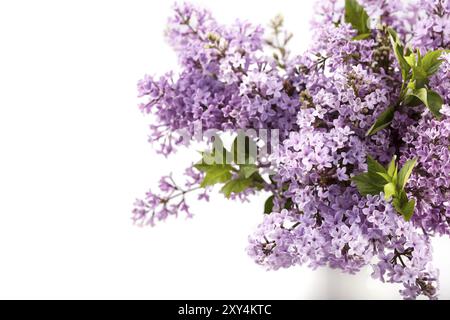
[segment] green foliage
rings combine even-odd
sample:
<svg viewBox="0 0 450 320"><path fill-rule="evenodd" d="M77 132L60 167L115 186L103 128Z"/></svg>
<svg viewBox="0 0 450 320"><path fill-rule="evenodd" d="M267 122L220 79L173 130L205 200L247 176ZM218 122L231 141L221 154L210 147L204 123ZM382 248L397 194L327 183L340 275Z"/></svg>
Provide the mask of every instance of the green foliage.
<svg viewBox="0 0 450 320"><path fill-rule="evenodd" d="M431 51L426 54L423 58L421 64L428 77L431 76L437 72L443 61L439 58L442 56L440 55L446 51L444 50L434 50L436 51Z"/></svg>
<svg viewBox="0 0 450 320"><path fill-rule="evenodd" d="M245 191L250 188L258 190L262 189L264 185L264 181L260 175L258 166L255 164L256 150L256 145L252 139L246 136L238 136L233 143L231 152L225 148L220 137L215 137L212 152L202 152L202 160L193 166L198 170L205 173L204 178L200 185L203 188L219 184L223 184L221 191L228 199L233 194L238 194ZM246 143L241 143L243 141Z"/></svg>
<svg viewBox="0 0 450 320"><path fill-rule="evenodd" d="M252 187L253 183L253 180L247 178L239 177L237 178L229 181L222 187L221 192L224 193L225 197L229 198L233 192L234 193L237 194L242 192L248 189L248 188Z"/></svg>
<svg viewBox="0 0 450 320"><path fill-rule="evenodd" d="M273 212L272 211L274 206L274 200L275 196L273 195L269 197L268 197L266 201L265 200L264 208L264 212L265 214L269 214Z"/></svg>
<svg viewBox="0 0 450 320"><path fill-rule="evenodd" d="M408 80L408 76L411 70L410 64L409 64L405 58L405 50L400 38L399 38L397 34L392 28L388 28L387 32L388 32L393 52L399 64L399 65L401 72L403 81L405 82Z"/></svg>
<svg viewBox="0 0 450 320"><path fill-rule="evenodd" d="M345 0L345 22L350 23L354 29L359 33L353 40L362 40L367 38L371 36L370 23L370 19L368 15L363 6L362 6L355 0Z"/></svg>
<svg viewBox="0 0 450 320"><path fill-rule="evenodd" d="M373 135L379 131L384 129L388 127L391 123L394 117L395 113L395 106L390 106L390 107L386 109L383 113L381 113L375 122L372 126L368 131L366 135L367 136Z"/></svg>
<svg viewBox="0 0 450 320"><path fill-rule="evenodd" d="M401 190L403 190L404 189L417 162L417 159L412 159L414 160L408 160L402 168L398 176L398 185Z"/></svg>
<svg viewBox="0 0 450 320"><path fill-rule="evenodd" d="M443 104L442 98L435 92L429 89L429 78L437 72L442 62L440 59L443 50L437 50L428 52L422 57L420 50L414 52L409 49L405 50L399 38L393 29L389 27L388 31L396 58L397 58L402 75L403 83L401 96L406 105L417 105L411 97L417 98L427 107L428 107L435 117L441 118L440 110Z"/></svg>
<svg viewBox="0 0 450 320"><path fill-rule="evenodd" d="M353 180L357 186L359 192L363 195L375 195L379 194L384 191L384 186L386 183L384 178L379 173L388 174L385 168L371 157L369 155L367 158L368 172L353 177Z"/></svg>
<svg viewBox="0 0 450 320"><path fill-rule="evenodd" d="M429 108L429 109L436 118L440 119L443 116L440 112L441 109L443 104L443 100L438 93L434 92L434 91L423 88L412 90L408 93L408 94L417 98L427 107Z"/></svg>
<svg viewBox="0 0 450 320"><path fill-rule="evenodd" d="M354 177L353 180L357 186L359 193L364 196L367 195L373 195L378 194L383 191L384 191L384 185L380 184L379 184L372 179L368 173L364 173Z"/></svg>
<svg viewBox="0 0 450 320"><path fill-rule="evenodd" d="M414 199L412 199L408 201L406 195L406 193L402 192L402 196L399 198L395 198L393 201L394 208L398 211L397 212L401 213L406 221L409 221L414 213L415 205L416 204ZM405 200L400 200L403 199Z"/></svg>
<svg viewBox="0 0 450 320"><path fill-rule="evenodd" d="M256 165L252 164L247 164L243 165L240 165L240 171L246 179L249 178L255 173L259 171L259 169Z"/></svg>
<svg viewBox="0 0 450 320"><path fill-rule="evenodd" d="M217 164L213 165L210 165L210 167L206 172L205 176L200 186L204 188L205 187L214 185L220 183L224 183L231 179L232 177L231 171L232 167L228 165Z"/></svg>
<svg viewBox="0 0 450 320"><path fill-rule="evenodd" d="M352 178L356 185L361 195L378 195L383 191L386 201L390 201L392 198L392 203L397 212L403 216L408 221L410 220L414 212L415 206L415 200L413 199L409 200L406 193L405 188L418 159L408 160L399 172L395 155L387 168L384 167L370 156L367 159L368 168L368 172L360 174Z"/></svg>
<svg viewBox="0 0 450 320"><path fill-rule="evenodd" d="M413 51L405 48L397 34L392 28L388 28L387 32L389 36L393 52L398 62L402 78L402 86L399 100L395 106L391 106L379 116L373 126L368 130L367 135L370 136L389 126L393 119L397 107L403 105L413 107L423 104L427 107L434 116L439 120L442 116L440 111L444 102L438 93L429 88L429 78L438 71L442 63L441 54L449 50L441 50L429 51L423 57L420 50Z"/></svg>

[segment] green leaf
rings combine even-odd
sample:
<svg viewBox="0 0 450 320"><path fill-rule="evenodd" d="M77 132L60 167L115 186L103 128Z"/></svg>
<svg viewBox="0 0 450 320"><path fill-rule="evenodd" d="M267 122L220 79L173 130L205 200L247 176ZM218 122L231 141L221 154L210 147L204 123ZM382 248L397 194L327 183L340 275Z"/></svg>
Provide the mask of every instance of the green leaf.
<svg viewBox="0 0 450 320"><path fill-rule="evenodd" d="M407 96L406 96L404 100L404 104L411 107L415 107L419 106L423 104L421 100L414 96L409 95ZM415 90L415 87L414 88Z"/></svg>
<svg viewBox="0 0 450 320"><path fill-rule="evenodd" d="M402 168L399 173L398 180L398 185L399 189L404 190L405 187L414 168L417 162L417 159L412 159L414 160L408 160Z"/></svg>
<svg viewBox="0 0 450 320"><path fill-rule="evenodd" d="M398 196L394 198L392 204L393 202L394 207L398 213L403 214L403 210L404 206L406 206L408 202L408 200L406 192L403 190L402 190L396 195Z"/></svg>
<svg viewBox="0 0 450 320"><path fill-rule="evenodd" d="M410 94L411 95L416 97L421 100L423 104L428 105L428 97L427 89L425 88L420 88L422 89L417 89L412 91Z"/></svg>
<svg viewBox="0 0 450 320"><path fill-rule="evenodd" d="M389 176L389 174L381 172L377 172L377 174L384 178L384 179L387 183L392 182L392 178L393 177Z"/></svg>
<svg viewBox="0 0 450 320"><path fill-rule="evenodd" d="M294 204L293 200L291 199L293 198L288 198L285 203L284 208L284 209L288 209L289 210L293 208Z"/></svg>
<svg viewBox="0 0 450 320"><path fill-rule="evenodd" d="M397 198L398 198L400 202L398 203L402 206L400 207L404 207L407 204L408 200L408 198L406 192L404 190L400 190L398 196L397 194Z"/></svg>
<svg viewBox="0 0 450 320"><path fill-rule="evenodd" d="M414 213L415 207L416 204L414 199L408 200L410 201L406 200L403 204L399 199L394 199L393 204L396 211L402 215L406 221L410 221Z"/></svg>
<svg viewBox="0 0 450 320"><path fill-rule="evenodd" d="M355 0L345 0L345 22L350 23L354 29L358 31L358 36L370 34L370 28L369 26L370 20L368 15L364 8Z"/></svg>
<svg viewBox="0 0 450 320"><path fill-rule="evenodd" d="M402 213L406 221L410 221L410 220L414 213L415 208L415 204L416 204L414 199L411 199L402 209Z"/></svg>
<svg viewBox="0 0 450 320"><path fill-rule="evenodd" d="M396 165L397 156L394 155L389 165L388 166L387 172L390 177L393 177L395 173L397 170L397 163Z"/></svg>
<svg viewBox="0 0 450 320"><path fill-rule="evenodd" d="M370 33L364 33L366 34L361 34L354 37L353 36L353 40L356 40L354 41L369 39L367 38L371 37L372 34Z"/></svg>
<svg viewBox="0 0 450 320"><path fill-rule="evenodd" d="M429 82L429 78L438 71L440 66L443 62L440 59L443 50L437 50L428 52L422 59L420 50L416 50L416 54L412 53L404 57L405 61L407 62L410 67L412 71L412 77L408 85L408 88L414 90L426 88ZM411 99L405 98L405 104L410 105L414 104L416 102Z"/></svg>
<svg viewBox="0 0 450 320"><path fill-rule="evenodd" d="M194 165L195 168L202 172L206 172L210 170L212 166L213 166L215 165L206 164L201 161L201 162L198 163Z"/></svg>
<svg viewBox="0 0 450 320"><path fill-rule="evenodd" d="M396 156L394 156L387 168L387 169L371 157L367 156L368 172L356 176L352 178L356 185L360 194L364 196L367 195L377 195L381 192L384 192L386 202L392 199L392 204L397 211L404 216L406 220L409 220L414 212L415 204L415 200L409 200L404 189L414 167L415 167L417 160L415 159L407 161L398 174L398 165L396 161Z"/></svg>
<svg viewBox="0 0 450 320"><path fill-rule="evenodd" d="M422 66L422 60L423 62L422 56L420 50L421 49L417 49L416 51L417 59L417 65Z"/></svg>
<svg viewBox="0 0 450 320"><path fill-rule="evenodd" d="M411 67L417 66L416 65L416 61L417 63L416 57L414 53L409 54L411 55L404 56L405 59L410 66Z"/></svg>
<svg viewBox="0 0 450 320"><path fill-rule="evenodd" d="M396 165L396 170L395 170L393 175L392 178L392 182L396 185L397 185L398 177L398 165Z"/></svg>
<svg viewBox="0 0 450 320"><path fill-rule="evenodd" d="M395 184L391 182L385 185L384 184L384 188L385 200L387 201L393 197L397 194L396 189L396 188Z"/></svg>
<svg viewBox="0 0 450 320"><path fill-rule="evenodd" d="M361 174L356 176L352 178L352 179L355 183L360 194L364 196L367 195L377 195L384 191L384 186L377 183L373 181L372 177L367 173L363 173Z"/></svg>
<svg viewBox="0 0 450 320"><path fill-rule="evenodd" d="M437 119L441 119L442 115L440 111L442 107L443 103L443 100L439 94L434 91L428 90L428 107L432 113Z"/></svg>
<svg viewBox="0 0 450 320"><path fill-rule="evenodd" d="M439 68L443 61L441 59L440 61L441 55L444 51L442 50L434 50L436 51L431 51L426 54L425 55L422 60L422 67L426 73L428 77L436 73L439 69Z"/></svg>
<svg viewBox="0 0 450 320"><path fill-rule="evenodd" d="M426 71L420 66L416 66L412 67L412 78L414 85L415 88L423 88L428 82L428 76Z"/></svg>
<svg viewBox="0 0 450 320"><path fill-rule="evenodd" d="M390 37L391 44L393 48L394 54L399 64L404 82L406 82L409 78L409 73L411 69L411 67L405 58L405 52L404 47L400 39L394 29L390 28L387 29L388 33Z"/></svg>
<svg viewBox="0 0 450 320"><path fill-rule="evenodd" d="M250 165L241 165L240 168L240 173L246 178L250 178L253 174L259 170L257 166L252 164L248 164Z"/></svg>
<svg viewBox="0 0 450 320"><path fill-rule="evenodd" d="M387 173L386 169L377 161L369 155L367 157L368 172L371 173L376 173L378 172Z"/></svg>
<svg viewBox="0 0 450 320"><path fill-rule="evenodd" d="M274 197L274 195L272 195L265 201L264 208L264 212L265 214L269 214L273 212L272 211L274 206L274 201L273 203Z"/></svg>
<svg viewBox="0 0 450 320"><path fill-rule="evenodd" d="M421 100L424 105L429 108L429 109L436 118L440 119L443 116L440 112L441 109L443 104L443 101L439 94L433 91L429 90L428 91L426 88L416 89L409 93L409 95L414 96Z"/></svg>
<svg viewBox="0 0 450 320"><path fill-rule="evenodd" d="M252 179L239 178L235 179L228 182L222 187L221 192L223 192L226 197L229 198L233 192L234 193L237 194L242 192L252 186Z"/></svg>
<svg viewBox="0 0 450 320"><path fill-rule="evenodd" d="M394 207L397 211L399 213L404 217L406 221L410 220L414 212L414 209L416 205L416 201L413 199L409 200L404 190L402 190L398 196L394 199L393 203Z"/></svg>
<svg viewBox="0 0 450 320"><path fill-rule="evenodd" d="M372 183L378 186L381 186L381 190L383 190L383 187L386 182L385 178L381 175L379 174L387 174L387 170L378 162L370 156L367 156L368 171L367 173ZM379 191L378 193L375 194L379 194Z"/></svg>
<svg viewBox="0 0 450 320"><path fill-rule="evenodd" d="M200 186L204 188L205 187L217 184L226 182L231 179L232 175L230 171L231 171L232 167L229 165L214 165L210 167L210 168L206 173L206 174Z"/></svg>
<svg viewBox="0 0 450 320"><path fill-rule="evenodd" d="M379 115L376 121L368 131L365 136L369 136L374 134L388 127L391 123L394 117L395 111L395 106L391 106Z"/></svg>

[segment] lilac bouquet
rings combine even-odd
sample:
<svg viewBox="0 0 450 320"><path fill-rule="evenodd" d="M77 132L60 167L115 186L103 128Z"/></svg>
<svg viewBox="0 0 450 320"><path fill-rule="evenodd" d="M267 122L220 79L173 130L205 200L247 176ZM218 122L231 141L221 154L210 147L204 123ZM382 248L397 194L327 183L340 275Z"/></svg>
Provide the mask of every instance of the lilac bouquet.
<svg viewBox="0 0 450 320"><path fill-rule="evenodd" d="M262 222L249 238L248 253L257 263L274 270L304 264L314 268L326 266L354 274L369 264L373 269L373 277L383 282L404 284L400 292L404 298L413 299L421 295L434 299L438 294L438 271L432 265L431 237L450 233L450 0L387 1L383 0L319 0L312 26L313 40L309 50L299 55L292 54L287 47L293 35L284 29L281 16L272 20L268 31L247 22L237 22L230 26L221 25L207 11L188 5L176 6L167 31L167 38L179 56L181 67L179 74L171 72L158 78L146 76L138 84L139 96L144 99L139 108L152 119L150 140L164 156L168 156L183 146L199 142L208 142L210 147L200 153L198 161L186 170L186 182L176 183L171 175L161 178L159 193L148 192L143 199L136 201L132 216L136 224L150 225L183 212L190 217L187 194L196 191L199 199L208 200L208 194L217 184L226 198L246 200L253 194L263 192L269 194L266 202L261 204ZM232 132L235 140L227 146L220 136Z"/></svg>

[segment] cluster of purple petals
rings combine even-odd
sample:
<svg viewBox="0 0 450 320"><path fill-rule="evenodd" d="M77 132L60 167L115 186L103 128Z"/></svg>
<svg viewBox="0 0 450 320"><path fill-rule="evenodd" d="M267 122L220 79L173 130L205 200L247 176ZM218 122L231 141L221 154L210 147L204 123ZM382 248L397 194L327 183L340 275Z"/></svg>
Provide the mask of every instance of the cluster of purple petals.
<svg viewBox="0 0 450 320"><path fill-rule="evenodd" d="M170 19L167 38L178 54L183 68L179 74L170 73L158 78L147 76L138 83L139 95L145 98L140 108L144 113L153 114L155 118L151 126L152 132L150 140L157 144L159 151L165 155L170 154L181 140L173 133L180 129L185 130L193 136L197 126L204 130L213 129L223 130L236 129L281 129L285 132L296 129L295 115L299 105L298 94L291 85L285 72L280 72L274 59L265 55L262 49L264 44L263 31L261 27L238 21L230 27L219 25L207 11L185 5L175 7L175 16Z"/></svg>
<svg viewBox="0 0 450 320"><path fill-rule="evenodd" d="M416 20L414 23L412 45L420 48L425 51L430 50L430 48L450 48L450 1L446 0L418 0L415 4L411 6L412 11L416 12L415 16Z"/></svg>
<svg viewBox="0 0 450 320"><path fill-rule="evenodd" d="M366 133L378 115L398 99L399 75L381 65L383 40L379 40L380 35L375 35L375 40L353 41L354 31L347 25L323 24L324 20L335 21L340 14L335 1L324 1L322 9L325 13L320 15L314 29L313 47L295 62L304 70L302 81L302 103L297 115L298 130L290 133L274 157L278 165L278 180L290 188L283 192L283 197L292 199L294 206L266 217L250 240L249 252L257 262L273 269L306 263L313 268L324 265L352 273L367 265L373 266L373 276L383 281L403 284L402 295L406 298L416 298L420 293L431 298L436 298L438 283L437 272L431 265L431 249L428 237L436 233L448 235L450 204L450 150L448 106L443 106L444 119L438 121L423 107L396 114L391 130L384 130L371 137L366 137ZM361 197L349 179L356 174L367 170L365 157L370 154L386 165L395 153L400 153L400 164L417 156L418 165L409 184L408 195L418 202L413 222L405 222L382 197ZM391 25L405 25L398 12L402 6L402 2L364 1L369 12L383 10L379 15ZM448 55L444 55L444 62L440 71L429 84L449 102L450 85L448 69ZM426 42L427 51L441 48ZM422 20L418 18L415 25L409 27L415 30ZM408 28L399 28L401 34L405 34ZM420 11L415 17L427 16ZM393 57L389 56L390 64L395 64Z"/></svg>
<svg viewBox="0 0 450 320"><path fill-rule="evenodd" d="M134 208L132 212L132 219L135 224L139 226L145 226L147 225L154 226L157 222L164 221L171 216L177 217L180 213L184 213L187 218L193 217L186 199L188 193L193 190L199 189L198 186L203 178L203 174L192 168L187 168L185 174L186 178L185 182L181 185L175 181L171 175L162 177L159 182L159 192L155 193L150 190L146 193L144 199L137 199L134 204ZM206 189L198 195L198 200L202 200L209 201L209 196Z"/></svg>
<svg viewBox="0 0 450 320"><path fill-rule="evenodd" d="M409 300L424 295L432 299L437 297L438 271L432 267L430 236L450 234L450 54L443 54L442 66L429 85L443 97L442 119L436 119L422 106L397 111L392 126L368 138L365 134L380 114L399 99L401 77L386 34L380 29L374 29L369 39L354 41L356 31L343 21L343 1L323 0L318 2L316 18L313 23L313 39L309 50L298 56L284 57L283 67L265 50L264 29L245 22L237 22L231 26L220 25L207 11L188 5L177 6L166 35L179 56L182 68L179 73L169 73L159 78L147 76L138 83L139 94L144 100L140 110L153 116L151 141L157 144L161 153L168 156L182 140L173 133L182 128L193 134L197 124L204 129L235 130L245 128L279 129L282 143L269 158L276 164L277 173L271 178L275 183L267 189L276 194L273 213L266 215L249 241L248 251L257 263L272 270L305 264L313 268L326 266L354 273L370 265L373 269L373 277L381 281L402 284L401 294ZM385 0L360 0L373 19L373 25L387 25L396 29L403 40L424 52L442 48L450 49L450 0L389 1ZM419 159L406 189L409 198L415 199L417 204L412 221L406 222L383 196L361 196L350 178L367 170L366 158L369 154L385 165L397 154L401 165L413 158ZM167 177L161 181L162 195L149 192L144 200L137 201L133 217L138 224L151 224L183 210L190 216L183 192L198 185L203 176L190 169L191 184L180 189ZM235 198L245 197L254 191L248 190ZM175 197L182 190L182 197Z"/></svg>
<svg viewBox="0 0 450 320"><path fill-rule="evenodd" d="M296 196L296 210L286 210L266 216L250 240L249 253L256 261L270 269L286 268L297 265L306 265L312 268L328 266L352 273L358 272L362 267L371 264L373 268L373 277L383 282L404 283L404 289L400 292L407 298L416 298L420 293L431 298L436 298L436 284L438 273L430 263L431 257L431 247L428 238L411 224L399 218L395 210L379 196L361 198L349 189L334 186L324 189L310 187L298 190Z"/></svg>
<svg viewBox="0 0 450 320"><path fill-rule="evenodd" d="M431 84L448 102L442 107L443 119L437 120L427 113L417 122L408 126L403 136L404 145L401 150L403 160L414 157L419 160L408 187L410 194L414 196L418 204L413 219L414 223L430 235L450 235L450 111L449 103L450 99L450 54L444 54L444 61L439 73L431 80Z"/></svg>

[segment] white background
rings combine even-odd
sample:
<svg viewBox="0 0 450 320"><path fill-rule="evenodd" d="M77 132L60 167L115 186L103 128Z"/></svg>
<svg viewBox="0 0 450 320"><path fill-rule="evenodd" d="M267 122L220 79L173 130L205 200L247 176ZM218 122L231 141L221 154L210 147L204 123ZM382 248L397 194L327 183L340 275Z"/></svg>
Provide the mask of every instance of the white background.
<svg viewBox="0 0 450 320"><path fill-rule="evenodd" d="M254 264L245 252L247 237L258 224L264 195L246 204L225 201L221 196L214 196L210 203L193 203L194 220L173 219L153 229L133 227L130 218L131 203L150 187L155 187L159 176L173 171L180 172L196 158L191 149L168 160L155 155L147 141L147 121L137 109L136 82L145 73L156 75L177 67L177 59L163 38L166 20L170 13L171 1L99 1L30 1L0 1L0 298L154 298L194 299L199 298L293 298L398 298L396 286L380 284L369 278L369 269L355 277L325 270L313 271L303 268L269 272ZM194 2L210 8L221 22L228 23L238 18L264 24L277 13L283 13L289 28L295 33L294 48L301 50L307 47L313 1L279 1L205 0ZM450 274L447 255L449 240L441 240L436 253L436 265L442 269L442 298L450 298Z"/></svg>

